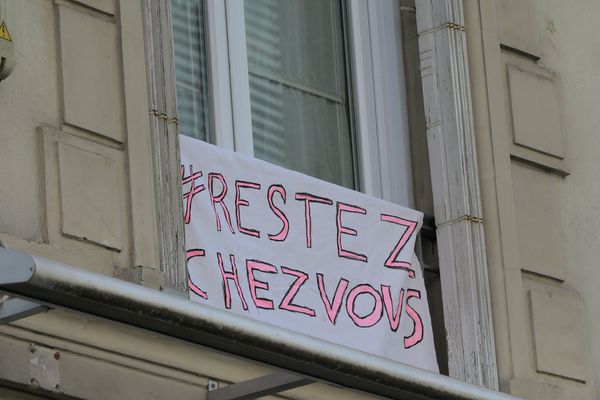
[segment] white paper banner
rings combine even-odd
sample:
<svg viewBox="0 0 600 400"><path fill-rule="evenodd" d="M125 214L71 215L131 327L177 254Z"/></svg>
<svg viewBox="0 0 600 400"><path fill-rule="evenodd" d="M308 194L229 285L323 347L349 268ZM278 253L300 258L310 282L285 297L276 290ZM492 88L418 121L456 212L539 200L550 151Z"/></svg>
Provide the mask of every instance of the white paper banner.
<svg viewBox="0 0 600 400"><path fill-rule="evenodd" d="M181 135L181 154L190 296L193 301L234 312L241 315L438 373L428 306L421 269L414 253L415 240L422 223L420 212L394 204Z"/></svg>

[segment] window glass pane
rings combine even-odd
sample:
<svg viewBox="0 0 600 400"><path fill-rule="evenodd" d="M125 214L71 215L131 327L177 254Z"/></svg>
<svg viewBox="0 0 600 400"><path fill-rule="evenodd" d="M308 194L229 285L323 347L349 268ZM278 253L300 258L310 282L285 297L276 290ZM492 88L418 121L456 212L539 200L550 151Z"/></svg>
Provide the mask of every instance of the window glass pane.
<svg viewBox="0 0 600 400"><path fill-rule="evenodd" d="M207 141L210 136L208 97L208 75L206 59L206 46L204 24L203 0L171 0L172 16L175 72L176 78L177 105L180 133Z"/></svg>
<svg viewBox="0 0 600 400"><path fill-rule="evenodd" d="M342 9L341 0L253 0L244 1L254 149L255 156L280 165L349 187L355 187L352 145L349 123L349 113L345 63Z"/></svg>

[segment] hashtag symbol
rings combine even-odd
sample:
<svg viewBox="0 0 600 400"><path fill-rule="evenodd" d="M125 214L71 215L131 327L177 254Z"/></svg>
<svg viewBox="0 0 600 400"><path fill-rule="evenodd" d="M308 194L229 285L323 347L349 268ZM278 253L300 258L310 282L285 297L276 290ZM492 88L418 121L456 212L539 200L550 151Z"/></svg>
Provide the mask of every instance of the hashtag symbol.
<svg viewBox="0 0 600 400"><path fill-rule="evenodd" d="M195 195L205 190L204 184L196 185L196 180L203 176L202 171L194 172L193 167L190 163L189 168L189 174L187 177L185 174L185 166L181 165L182 185L184 186L191 182L189 191L183 194L183 199L187 200L186 201L186 205L184 217L184 223L189 224L191 220L192 216L192 201Z"/></svg>

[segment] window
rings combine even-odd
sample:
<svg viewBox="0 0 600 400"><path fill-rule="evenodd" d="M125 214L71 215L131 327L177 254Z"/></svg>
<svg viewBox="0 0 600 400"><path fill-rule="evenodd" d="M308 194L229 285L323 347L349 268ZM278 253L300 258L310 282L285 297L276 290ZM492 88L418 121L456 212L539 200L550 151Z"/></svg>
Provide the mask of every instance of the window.
<svg viewBox="0 0 600 400"><path fill-rule="evenodd" d="M411 173L406 112L404 86L397 76L403 76L401 36L399 30L399 9L394 2L367 4L361 1L323 0L282 1L275 0L230 1L172 0L177 93L180 132L255 156L270 162L405 205L412 206Z"/></svg>
<svg viewBox="0 0 600 400"><path fill-rule="evenodd" d="M415 198L432 197L442 223L447 223L445 211L468 208L474 198L479 199L479 191L471 193L470 184L477 181L477 167L474 159L465 158L473 147L469 124L472 120L469 94L461 85L468 87L468 69L463 31L438 29L438 21L456 21L461 26L463 14L459 6L448 8L446 3L431 2L417 3L417 7L401 6L399 0L364 1L346 0L346 68L350 66L351 89L347 93L352 111L351 124L355 145L353 149L355 184L361 191L404 205L413 206L411 163L408 136L407 105L404 75L404 61L412 62L408 89L415 93L425 92L425 114L434 125L424 127L423 112L417 113L416 125L421 125L419 140L423 141L427 130L429 141L422 146L425 155L432 148L431 174L435 177L437 193L424 192L432 186L420 182L429 179L428 168L415 171ZM208 139L214 143L247 154L254 154L249 69L244 4L243 0L212 0L202 2L204 36L208 99L204 104L208 113L209 132ZM450 374L461 379L472 379L494 388L495 368L492 339L489 335L491 321L482 228L477 227L476 234L469 236L450 229L442 230L440 262L446 272L444 285L444 306L475 311L461 320L461 326L446 320L446 329L453 328L447 350L454 362L450 367ZM181 205L179 188L172 185L174 175L178 170L173 119L164 117L173 115L174 90L170 78L170 36L161 29L169 24L168 0L148 2L150 22L149 57L153 82L152 111L157 113L153 135L158 193L168 193L169 198L162 197L158 208L159 218L168 224L179 212ZM160 231L164 249L160 259L169 265L181 265L171 260L183 246L181 227L173 224L173 232ZM400 16L413 14L407 26L414 37L406 39L409 46L415 48L417 24L424 37L410 57L403 58ZM472 194L469 198L449 195L455 188ZM182 268L167 269L167 273L180 278ZM469 361L472 354L480 354L481 360L475 365ZM458 296L453 290L460 286L469 296ZM179 288L185 281L181 279L174 285ZM456 185L446 185L450 176ZM418 72L418 56L423 73ZM449 0L453 5L461 0Z"/></svg>
<svg viewBox="0 0 600 400"><path fill-rule="evenodd" d="M244 3L245 39L247 62L253 153L258 158L348 187L355 188L353 145L350 129L350 113L343 24L344 20L341 0L315 0L293 1L258 0ZM174 0L172 4L174 45L178 108L181 133L209 141L207 56L204 23L204 3L198 0Z"/></svg>
<svg viewBox="0 0 600 400"><path fill-rule="evenodd" d="M350 130L350 113L344 43L343 13L341 0L280 1L276 0L259 0L244 3L254 155L259 158L354 189L353 145Z"/></svg>

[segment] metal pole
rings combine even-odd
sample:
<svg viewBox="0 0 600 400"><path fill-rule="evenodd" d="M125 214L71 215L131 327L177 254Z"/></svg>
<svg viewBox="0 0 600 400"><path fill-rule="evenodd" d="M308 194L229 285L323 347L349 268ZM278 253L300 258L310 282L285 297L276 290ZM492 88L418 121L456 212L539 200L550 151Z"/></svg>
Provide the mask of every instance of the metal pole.
<svg viewBox="0 0 600 400"><path fill-rule="evenodd" d="M382 396L402 399L517 400L512 396L475 386L453 379L345 347L205 306L181 298L110 277L12 250L0 248L0 290L14 296L25 298L50 306L74 310L149 330L308 376Z"/></svg>

